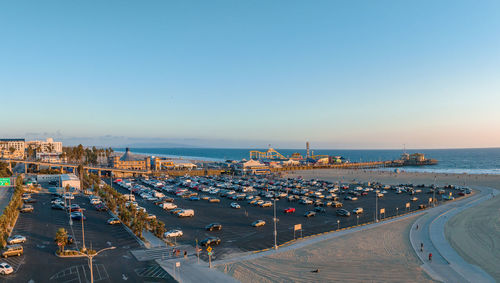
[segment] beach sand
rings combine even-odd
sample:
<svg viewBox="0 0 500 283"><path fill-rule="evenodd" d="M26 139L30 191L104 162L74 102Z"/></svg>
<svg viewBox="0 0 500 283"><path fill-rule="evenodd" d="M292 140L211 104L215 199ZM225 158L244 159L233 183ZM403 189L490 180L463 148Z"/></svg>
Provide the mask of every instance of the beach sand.
<svg viewBox="0 0 500 283"><path fill-rule="evenodd" d="M412 217L397 222L384 224L375 228L362 231L332 239L326 240L306 247L267 256L258 259L231 264L226 267L222 266L218 267L223 272L225 268L227 273L242 282L371 282L428 282L432 281L420 267L420 263L414 252L408 244L410 226L416 218ZM318 273L310 271L319 269Z"/></svg>
<svg viewBox="0 0 500 283"><path fill-rule="evenodd" d="M357 282L361 281L380 282L420 282L431 281L430 277L420 268L421 263L410 246L408 234L409 228L416 218L412 217L393 223L318 243L302 248L256 259L231 264L225 267L217 267L243 282L319 282L332 281ZM446 224L446 238L464 259L481 267L498 281L500 268L500 197L487 201L471 209L458 214ZM306 179L320 179L332 181L376 181L386 184L432 184L445 185L451 184L459 186L486 186L500 189L500 175L438 174L432 173L404 172L396 173L389 171L321 169L288 173L285 177L302 177ZM317 268L321 269L319 273L310 272Z"/></svg>

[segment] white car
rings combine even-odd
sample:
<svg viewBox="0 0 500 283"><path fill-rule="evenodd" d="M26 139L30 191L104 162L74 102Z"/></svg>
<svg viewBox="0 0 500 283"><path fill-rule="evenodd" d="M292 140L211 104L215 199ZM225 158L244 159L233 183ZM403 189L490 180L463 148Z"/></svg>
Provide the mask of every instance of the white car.
<svg viewBox="0 0 500 283"><path fill-rule="evenodd" d="M0 264L0 274L3 274L4 275L13 273L14 272L13 268L7 263L3 262L1 263Z"/></svg>
<svg viewBox="0 0 500 283"><path fill-rule="evenodd" d="M70 199L73 200L74 199L74 195L71 193L66 193L62 196L66 199Z"/></svg>
<svg viewBox="0 0 500 283"><path fill-rule="evenodd" d="M97 198L92 198L90 201L91 204L93 205L100 204L101 202L101 200Z"/></svg>
<svg viewBox="0 0 500 283"><path fill-rule="evenodd" d="M183 234L182 230L174 229L172 230L170 230L164 233L164 237L166 238L175 237L179 237L183 236Z"/></svg>
<svg viewBox="0 0 500 283"><path fill-rule="evenodd" d="M18 244L26 242L26 237L19 235L16 235L12 236L7 239L7 243L10 245L14 244Z"/></svg>
<svg viewBox="0 0 500 283"><path fill-rule="evenodd" d="M231 202L231 207L236 209L240 209L241 207L238 203L234 202L232 204Z"/></svg>

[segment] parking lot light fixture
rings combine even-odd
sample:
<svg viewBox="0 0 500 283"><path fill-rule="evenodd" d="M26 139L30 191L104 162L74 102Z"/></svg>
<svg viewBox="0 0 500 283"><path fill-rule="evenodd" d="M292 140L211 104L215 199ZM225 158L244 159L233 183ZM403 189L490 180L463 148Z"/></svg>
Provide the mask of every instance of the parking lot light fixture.
<svg viewBox="0 0 500 283"><path fill-rule="evenodd" d="M359 225L359 215L357 215L357 225Z"/></svg>
<svg viewBox="0 0 500 283"><path fill-rule="evenodd" d="M340 228L340 220L337 220L338 227L337 230L341 229Z"/></svg>
<svg viewBox="0 0 500 283"><path fill-rule="evenodd" d="M273 198L274 202L274 220L273 218L274 222L274 247L276 251L278 249L277 242L277 225L276 221L277 223L276 214L276 198L277 197Z"/></svg>
<svg viewBox="0 0 500 283"><path fill-rule="evenodd" d="M93 277L93 258L102 252L108 250L116 249L117 248L113 246L111 247L105 248L98 251L94 253L91 254L90 255L88 251L84 253L83 252L79 252L80 255L82 255L86 256L89 262L90 271L91 279L91 283L93 283L94 282Z"/></svg>

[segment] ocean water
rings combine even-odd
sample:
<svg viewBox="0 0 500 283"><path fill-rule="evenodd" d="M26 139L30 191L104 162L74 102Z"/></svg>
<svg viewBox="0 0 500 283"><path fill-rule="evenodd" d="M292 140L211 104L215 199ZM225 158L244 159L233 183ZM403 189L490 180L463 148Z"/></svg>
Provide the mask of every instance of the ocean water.
<svg viewBox="0 0 500 283"><path fill-rule="evenodd" d="M484 148L482 149L436 149L414 150L407 150L408 153L420 152L425 154L427 158L437 159L439 164L430 166L405 167L401 170L410 171L435 172L444 173L492 174L500 174L500 148ZM186 159L218 161L249 159L249 150L267 151L264 149L204 148L131 148L131 153L144 154L166 157L180 157ZM330 155L341 156L352 162L369 161L377 161L398 159L402 153L402 150L322 150L314 150L314 154L323 155ZM306 149L275 149L286 157L291 156L296 151L305 157ZM125 148L115 148L115 151L124 152Z"/></svg>

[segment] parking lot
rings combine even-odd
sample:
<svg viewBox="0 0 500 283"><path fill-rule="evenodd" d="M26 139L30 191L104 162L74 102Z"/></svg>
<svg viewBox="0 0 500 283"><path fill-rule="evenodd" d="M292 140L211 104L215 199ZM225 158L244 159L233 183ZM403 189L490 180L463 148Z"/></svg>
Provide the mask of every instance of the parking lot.
<svg viewBox="0 0 500 283"><path fill-rule="evenodd" d="M200 241L209 236L215 236L221 238L221 244L214 247L214 256L219 259L231 253L245 251L251 251L269 248L274 245L273 222L274 207L262 207L251 204L246 200L237 201L216 195L209 195L220 199L220 203L210 203L206 200L192 200L164 192L169 197L173 197L177 206L186 209L192 209L196 212L194 217L180 218L159 207L152 201L136 197L139 206L146 208L147 212L155 215L165 223L167 230L175 228L181 229L185 235L174 240L178 243L195 245L196 239ZM278 245L287 241L300 237L374 221L375 217L375 206L379 209L385 209L385 213L379 215L379 219L417 210L420 205L429 205L429 198L433 197L429 187L414 187L418 192L411 196L408 192L399 193L393 188L379 191L384 191L383 197L377 199L374 191L370 191L353 201L343 199L359 185L352 184L346 189L340 189L336 194L345 209L352 213L349 217L338 216L336 212L338 208L323 205L325 212L317 212L315 216L308 218L304 217L304 213L316 209L314 204L309 205L301 204L297 201L288 201L286 197L276 201L277 223L277 241ZM449 188L442 188L442 194L436 194L436 199L440 201L442 196L448 196L459 197L458 190ZM206 231L203 227L213 222L221 223L223 227L221 231ZM154 188L158 191L164 191L168 187L175 189L186 188L180 181L162 188ZM209 193L199 191L204 185L200 185L195 189L190 187L188 192L196 192L200 197ZM252 227L251 223L256 220L263 220L267 223L262 227ZM114 183L113 187L122 193L130 193L127 189ZM135 186L152 188L154 187L136 179ZM364 212L355 216L352 212L356 207L362 207ZM232 202L238 202L242 208L236 209L230 207ZM284 209L290 207L296 208L294 213L284 213ZM300 223L303 230L294 232L293 226ZM258 189L246 195L261 193ZM271 198L262 197L263 201ZM361 185L365 189L371 187ZM206 257L204 251L201 257ZM414 196L417 200L411 201ZM409 208L405 207L409 202Z"/></svg>
<svg viewBox="0 0 500 283"><path fill-rule="evenodd" d="M16 270L13 274L1 276L0 281L19 282L63 282L90 282L90 271L87 258L59 258L54 254L58 247L54 241L57 229L64 228L73 236L75 243L65 249L76 249L82 247L82 230L81 221L73 221L73 225L69 225L69 217L66 211L51 209L51 195L47 193L39 193L31 196L38 201L32 204L35 208L33 213L21 213L14 229L12 235L18 234L27 237L27 242L23 244L24 250L24 255L1 259L0 262L7 262ZM76 203L85 209L84 213L87 218L84 224L86 247L98 250L115 245L116 249L105 251L94 258L94 282L116 282L120 280L128 280L132 282L173 282L166 272L157 273L158 277L143 277L144 270L159 267L153 262L137 262L131 254L129 250L140 248L139 243L120 225L109 225L105 222L110 217L109 213L96 211L90 204L88 198L83 196L76 196L72 203Z"/></svg>

